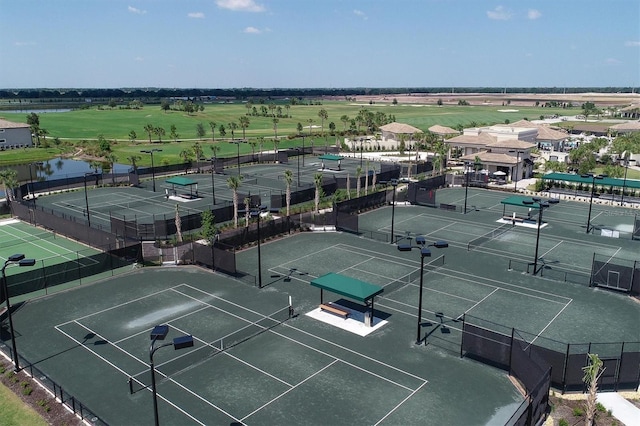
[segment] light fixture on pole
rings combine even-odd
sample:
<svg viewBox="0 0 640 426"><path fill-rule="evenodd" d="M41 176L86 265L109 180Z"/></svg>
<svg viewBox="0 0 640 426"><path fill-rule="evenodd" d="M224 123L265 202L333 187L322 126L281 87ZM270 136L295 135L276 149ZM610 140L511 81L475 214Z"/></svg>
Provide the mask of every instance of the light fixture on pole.
<svg viewBox="0 0 640 426"><path fill-rule="evenodd" d="M630 161L636 161L634 160L629 159L629 153L628 151L624 151L622 155L624 160L624 164L625 170L623 184L621 200L621 206L624 206L624 197L626 185L627 177L627 173Z"/></svg>
<svg viewBox="0 0 640 426"><path fill-rule="evenodd" d="M591 224L590 224L592 209L593 200L595 189L595 180L601 180L608 175L595 175L591 173L587 174L581 175L582 178L590 178L592 182L591 183L591 190L589 207L588 214L586 230L587 235L591 229Z"/></svg>
<svg viewBox="0 0 640 426"><path fill-rule="evenodd" d="M301 156L300 152L300 148L295 148L298 153L297 158L297 187L300 187L300 156ZM304 158L303 156L303 160L304 162Z"/></svg>
<svg viewBox="0 0 640 426"><path fill-rule="evenodd" d="M86 215L89 228L90 226L91 228L90 213L88 200L87 183L87 177L90 176L97 176L95 173L91 172L86 172L84 175L84 187L85 199Z"/></svg>
<svg viewBox="0 0 640 426"><path fill-rule="evenodd" d="M165 339L168 333L169 329L168 325L156 325L152 330L150 336L152 342L149 349L150 365L151 379L153 400L154 412L154 425L159 426L156 383L155 380L155 370L153 358L155 352L162 347L174 346L174 350L182 349L194 346L194 341L192 335L185 335L180 337L174 338L171 343L166 343L156 347L155 346L156 341L161 341Z"/></svg>
<svg viewBox="0 0 640 426"><path fill-rule="evenodd" d="M25 254L15 254L10 256L4 263L2 270L2 285L3 295L5 299L11 337L12 349L12 359L14 363L14 371L17 372L20 370L19 363L19 357L18 355L15 337L15 331L13 325L9 293L6 274L5 271L8 265L15 264L21 267L33 266L36 262L35 259L25 259Z"/></svg>
<svg viewBox="0 0 640 426"><path fill-rule="evenodd" d="M393 192L392 197L392 209L391 228L391 232L390 241L393 245L394 241L394 225L395 215L396 193L398 184L398 180L396 179L391 179L391 181L389 182L392 187Z"/></svg>
<svg viewBox="0 0 640 426"><path fill-rule="evenodd" d="M419 291L418 312L417 333L416 344L420 344L422 341L421 335L422 309L423 280L424 272L424 258L432 256L431 255L430 247L441 248L448 248L448 242L444 241L440 241L427 245L426 240L424 236L417 236L414 242L418 245L404 244L399 244L397 247L399 251L410 251L413 249L419 249L421 254L420 279Z"/></svg>
<svg viewBox="0 0 640 426"><path fill-rule="evenodd" d="M304 163L305 145L305 137L303 133L302 136L302 166L304 167L305 164Z"/></svg>
<svg viewBox="0 0 640 426"><path fill-rule="evenodd" d="M155 179L155 178L154 157L154 155L153 157L154 152L160 152L163 150L161 149L157 149L153 149L147 150L143 150L139 151L142 153L146 153L151 155L151 162L152 180L152 184L153 192L156 192Z"/></svg>
<svg viewBox="0 0 640 426"><path fill-rule="evenodd" d="M260 224L261 214L268 208L264 205L260 205L255 209L250 211L250 216L256 218L257 218L257 239L258 261L258 287L262 288L261 250Z"/></svg>

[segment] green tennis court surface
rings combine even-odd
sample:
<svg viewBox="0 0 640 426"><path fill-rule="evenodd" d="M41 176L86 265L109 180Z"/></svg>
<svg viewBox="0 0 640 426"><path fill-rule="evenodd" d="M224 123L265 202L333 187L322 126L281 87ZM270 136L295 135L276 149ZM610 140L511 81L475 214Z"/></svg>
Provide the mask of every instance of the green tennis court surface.
<svg viewBox="0 0 640 426"><path fill-rule="evenodd" d="M469 191L479 204L467 214L414 206L395 207L394 233L409 236L424 235L428 242L447 240L450 247L433 251L425 266L421 332L427 337L423 346L415 343L421 260L418 252L398 252L396 245L336 232L301 233L262 244L261 253L264 287L259 289L221 274L202 271L195 267L145 268L66 292L28 301L14 314L20 353L109 424L151 424L153 417L149 367L149 332L157 323L170 326L169 339L190 333L195 338L195 347L177 351L166 347L156 353L160 422L164 424L296 424L463 425L505 424L523 398L503 371L461 356L461 316L465 314L492 329L516 329L531 340L542 339L559 343L639 342L640 306L624 293L604 290L557 277L571 273L588 279L593 256L637 258L637 240L586 235L582 223L585 205L563 203L546 210L539 240L543 277L524 273L517 266L532 261L537 229L511 225L470 248L468 243L501 227L503 193ZM319 308L320 290L309 283L330 271L383 287L385 291L375 302L375 317L387 322L365 337L307 314ZM392 208L386 207L360 215L360 228L382 233L390 233ZM256 273L258 257L256 247L237 253L237 269ZM357 313L364 307L335 294L325 293L325 302L335 302ZM438 190L439 202L459 203L464 190ZM610 214L611 226L625 226L628 216ZM289 319L289 297L296 315Z"/></svg>

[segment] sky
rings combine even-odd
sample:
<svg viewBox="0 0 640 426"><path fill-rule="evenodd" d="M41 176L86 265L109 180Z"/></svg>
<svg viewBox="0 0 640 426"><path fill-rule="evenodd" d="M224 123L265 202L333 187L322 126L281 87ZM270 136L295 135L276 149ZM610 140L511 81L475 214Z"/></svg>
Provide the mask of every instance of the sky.
<svg viewBox="0 0 640 426"><path fill-rule="evenodd" d="M488 87L640 87L640 1L633 0L0 0L0 88L215 88Z"/></svg>

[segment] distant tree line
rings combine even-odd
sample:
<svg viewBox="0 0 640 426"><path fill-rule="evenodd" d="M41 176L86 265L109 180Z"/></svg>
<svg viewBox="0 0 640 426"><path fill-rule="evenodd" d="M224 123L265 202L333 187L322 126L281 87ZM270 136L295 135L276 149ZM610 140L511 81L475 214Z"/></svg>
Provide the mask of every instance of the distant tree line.
<svg viewBox="0 0 640 426"><path fill-rule="evenodd" d="M236 99L243 100L254 98L276 99L283 98L303 99L303 98L327 96L351 98L360 95L385 95L401 93L427 94L432 93L454 93L458 94L473 93L489 93L550 94L565 94L590 92L601 93L633 93L638 88L626 87L514 87L508 88L494 87L390 87L388 88L289 88L269 89L247 88L225 89L138 88L126 89L119 88L67 89L0 89L0 98L11 100L57 100L76 101L80 102L86 99L99 99L107 101L114 99L138 99L144 102L155 99L180 98L199 100L210 98Z"/></svg>

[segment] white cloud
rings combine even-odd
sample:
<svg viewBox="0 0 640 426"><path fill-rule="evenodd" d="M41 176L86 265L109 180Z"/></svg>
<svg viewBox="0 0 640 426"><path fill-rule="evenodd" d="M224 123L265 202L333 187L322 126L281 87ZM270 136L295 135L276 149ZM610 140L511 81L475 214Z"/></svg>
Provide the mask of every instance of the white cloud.
<svg viewBox="0 0 640 426"><path fill-rule="evenodd" d="M128 11L132 13L139 14L146 14L147 12L146 10L142 10L131 6L128 6Z"/></svg>
<svg viewBox="0 0 640 426"><path fill-rule="evenodd" d="M138 62L143 62L144 60L144 58L140 56L138 56L133 59Z"/></svg>
<svg viewBox="0 0 640 426"><path fill-rule="evenodd" d="M490 11L487 11L487 15L489 19L496 20L508 20L512 17L512 13L506 9L502 6L497 6L494 10Z"/></svg>
<svg viewBox="0 0 640 426"><path fill-rule="evenodd" d="M266 10L263 5L258 4L253 0L216 0L216 3L219 8L226 9L234 11L257 12L262 12Z"/></svg>
<svg viewBox="0 0 640 426"><path fill-rule="evenodd" d="M249 34L260 34L261 32L260 30L254 27L250 26L244 29L243 32Z"/></svg>
<svg viewBox="0 0 640 426"><path fill-rule="evenodd" d="M622 63L620 60L613 58L608 58L605 60L605 64L608 65L618 65Z"/></svg>
<svg viewBox="0 0 640 426"><path fill-rule="evenodd" d="M31 41L16 41L14 44L14 45L19 47L24 46L32 46L36 45L36 43Z"/></svg>
<svg viewBox="0 0 640 426"><path fill-rule="evenodd" d="M205 14L202 12L191 12L186 15L190 18L200 19L205 18Z"/></svg>
<svg viewBox="0 0 640 426"><path fill-rule="evenodd" d="M626 41L624 45L627 47L640 47L640 41Z"/></svg>
<svg viewBox="0 0 640 426"><path fill-rule="evenodd" d="M353 13L357 16L363 18L365 20L369 19L368 18L366 14L363 11L359 10L355 9L357 10L353 10Z"/></svg>
<svg viewBox="0 0 640 426"><path fill-rule="evenodd" d="M533 20L539 19L542 15L543 14L539 11L535 9L529 9L527 13L527 15L528 19Z"/></svg>

